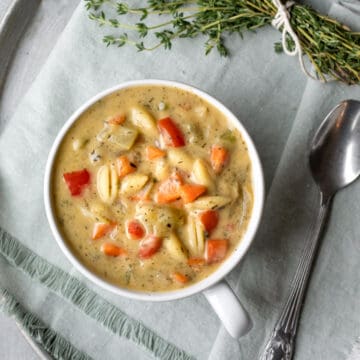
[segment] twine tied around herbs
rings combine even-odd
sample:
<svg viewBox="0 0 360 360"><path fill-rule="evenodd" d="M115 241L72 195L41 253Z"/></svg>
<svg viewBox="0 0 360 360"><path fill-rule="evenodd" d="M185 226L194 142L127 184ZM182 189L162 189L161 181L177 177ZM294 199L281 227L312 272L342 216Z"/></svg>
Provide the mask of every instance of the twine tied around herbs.
<svg viewBox="0 0 360 360"><path fill-rule="evenodd" d="M271 24L278 30L282 29L282 46L285 53L290 56L294 56L298 55L300 66L304 74L313 79L319 80L310 74L306 68L303 57L303 53L299 38L293 29L290 22L290 16L289 9L296 4L294 1L288 1L284 4L279 0L271 0L277 8L277 12ZM294 49L289 49L286 41L287 35L291 38L294 43Z"/></svg>

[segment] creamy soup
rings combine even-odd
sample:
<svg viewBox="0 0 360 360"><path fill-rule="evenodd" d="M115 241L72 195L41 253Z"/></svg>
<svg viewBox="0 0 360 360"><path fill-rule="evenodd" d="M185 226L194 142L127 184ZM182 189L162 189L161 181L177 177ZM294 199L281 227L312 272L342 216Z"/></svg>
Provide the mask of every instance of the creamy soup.
<svg viewBox="0 0 360 360"><path fill-rule="evenodd" d="M138 86L120 90L98 101L80 116L67 133L59 147L52 175L53 205L59 229L73 253L89 270L109 282L118 286L143 291L163 291L177 289L200 281L215 271L240 243L252 211L253 199L250 159L244 142L240 134L219 110L195 94L174 87L152 86Z"/></svg>

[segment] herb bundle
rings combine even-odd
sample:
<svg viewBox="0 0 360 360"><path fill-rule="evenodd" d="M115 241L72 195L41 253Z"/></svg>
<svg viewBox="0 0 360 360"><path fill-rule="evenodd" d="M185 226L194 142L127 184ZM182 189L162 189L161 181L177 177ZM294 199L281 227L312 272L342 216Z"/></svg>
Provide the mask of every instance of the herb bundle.
<svg viewBox="0 0 360 360"><path fill-rule="evenodd" d="M254 30L271 23L277 12L277 8L271 0L147 0L145 7L132 7L127 3L110 0L85 0L90 19L96 21L99 25L121 29L125 31L117 35L106 35L102 40L108 45L122 46L128 44L135 46L139 51L152 50L162 46L166 49L171 49L172 41L179 38L193 38L199 35L203 35L207 37L205 44L206 55L215 47L222 56L228 56L228 51L225 45L225 34L237 33L241 35L245 30ZM303 53L307 56L313 67L317 77L323 81L334 79L349 84L355 84L360 83L360 33L352 31L332 18L319 14L310 7L296 4L289 9L291 25L299 39ZM133 15L127 18L138 20L130 24L121 21L121 17L126 14ZM155 24L151 19L160 16L166 16L166 20ZM275 43L275 51L282 52L282 47L281 43ZM294 45L292 39L287 37L287 43L290 50ZM145 38L150 40L145 44ZM133 38L128 35L131 31Z"/></svg>

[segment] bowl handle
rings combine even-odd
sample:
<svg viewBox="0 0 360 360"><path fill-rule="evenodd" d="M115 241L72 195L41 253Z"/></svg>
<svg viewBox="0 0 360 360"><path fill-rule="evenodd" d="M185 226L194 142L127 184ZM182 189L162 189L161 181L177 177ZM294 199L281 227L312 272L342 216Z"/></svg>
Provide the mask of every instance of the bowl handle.
<svg viewBox="0 0 360 360"><path fill-rule="evenodd" d="M203 291L203 293L214 310L222 322L225 328L232 337L237 339L246 334L252 327L252 322L248 314L241 304L239 300L227 282L222 281Z"/></svg>

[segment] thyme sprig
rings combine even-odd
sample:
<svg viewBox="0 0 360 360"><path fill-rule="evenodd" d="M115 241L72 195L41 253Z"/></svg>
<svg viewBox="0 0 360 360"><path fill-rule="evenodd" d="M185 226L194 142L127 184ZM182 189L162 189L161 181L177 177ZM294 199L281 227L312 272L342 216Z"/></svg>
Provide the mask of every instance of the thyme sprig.
<svg viewBox="0 0 360 360"><path fill-rule="evenodd" d="M226 34L237 33L241 36L247 30L253 31L270 23L278 11L271 0L144 0L146 7L131 7L128 3L111 0L85 0L85 5L89 13L89 17L100 25L127 31L116 35L107 35L102 39L107 46L113 45L120 46L128 44L136 47L139 51L152 50L162 46L166 49L171 49L173 41L178 38L193 38L200 35L206 36L205 47L206 55L215 47L222 56L230 55L224 41ZM296 4L290 10L291 24L300 41L303 52L308 58L311 63L318 78L324 81L335 79L350 84L360 83L360 33L352 31L347 27L329 17L319 14L313 9L307 6ZM139 21L132 23L120 22L121 17L128 14L133 15L124 19L138 17ZM275 43L275 51L282 52L281 43ZM166 17L166 21L154 22L159 16ZM288 37L287 42L290 48L294 46L292 40ZM134 37L130 39L127 33L131 31ZM108 13L112 13L117 17L111 17Z"/></svg>

